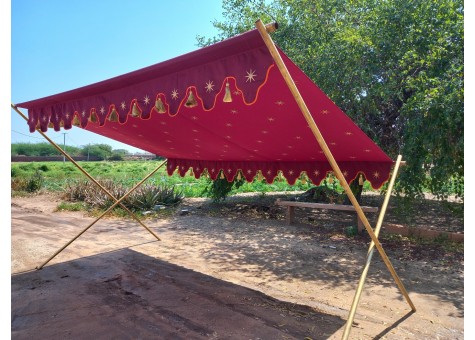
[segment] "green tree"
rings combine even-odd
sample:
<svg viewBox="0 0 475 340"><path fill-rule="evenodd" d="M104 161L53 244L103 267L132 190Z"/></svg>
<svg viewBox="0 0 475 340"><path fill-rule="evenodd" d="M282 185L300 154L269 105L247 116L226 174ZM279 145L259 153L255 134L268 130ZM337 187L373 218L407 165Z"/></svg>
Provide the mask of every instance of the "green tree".
<svg viewBox="0 0 475 340"><path fill-rule="evenodd" d="M269 1L223 0L223 11L224 21L213 21L214 25L220 32L213 38L198 37L198 43L203 46L254 28L256 19L260 18L265 23L277 21L280 27L273 35L274 41L303 71L387 153L394 159L399 154L403 155L408 164L401 174L397 190L412 195L418 195L427 189L442 198L451 192L463 197L464 120L464 9L462 0L415 1L411 0L389 1L367 0L279 0Z"/></svg>
<svg viewBox="0 0 475 340"><path fill-rule="evenodd" d="M96 157L103 160L108 159L112 154L112 148L110 145L104 144L92 144L94 145L89 145L83 148L82 153L87 156L89 153L89 156Z"/></svg>
<svg viewBox="0 0 475 340"><path fill-rule="evenodd" d="M11 146L11 156L17 156L21 155L26 156L57 156L62 154L53 146L49 143L12 143ZM80 149L76 147L70 146L66 146L68 154L72 155L76 155L80 153Z"/></svg>

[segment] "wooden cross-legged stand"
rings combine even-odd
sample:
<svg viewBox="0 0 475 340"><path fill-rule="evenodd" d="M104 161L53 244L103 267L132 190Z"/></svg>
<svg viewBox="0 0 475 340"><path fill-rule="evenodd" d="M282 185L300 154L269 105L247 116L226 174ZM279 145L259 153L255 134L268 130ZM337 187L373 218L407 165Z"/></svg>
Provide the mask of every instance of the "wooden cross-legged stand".
<svg viewBox="0 0 475 340"><path fill-rule="evenodd" d="M63 150L55 143L48 136L38 129L36 130L61 153L71 162L87 177L116 202L112 205L95 220L85 228L50 257L50 258L40 265L36 267L37 270L41 269L49 262L79 237L96 223L104 216L114 208L119 205L135 220L159 241L161 239L149 228L131 211L124 205L122 203L123 200L129 196L129 195L162 167L166 164L166 160L163 162L154 170L119 199L115 197L88 173ZM11 104L11 106L21 117L28 121L28 119L15 105Z"/></svg>

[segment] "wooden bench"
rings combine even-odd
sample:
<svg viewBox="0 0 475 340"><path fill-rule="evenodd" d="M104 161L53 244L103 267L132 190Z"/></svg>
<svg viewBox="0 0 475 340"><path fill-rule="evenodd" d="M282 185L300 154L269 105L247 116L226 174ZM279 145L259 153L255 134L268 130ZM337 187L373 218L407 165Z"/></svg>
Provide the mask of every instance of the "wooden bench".
<svg viewBox="0 0 475 340"><path fill-rule="evenodd" d="M302 208L321 209L335 210L346 211L352 211L356 212L353 205L329 204L321 203L301 202L297 201L283 201L277 198L276 205L287 207L286 214L286 220L289 225L294 222L295 210L296 207ZM362 212L371 212L373 213L378 211L378 207L361 206ZM358 232L361 233L365 228L362 222L357 215L357 220Z"/></svg>

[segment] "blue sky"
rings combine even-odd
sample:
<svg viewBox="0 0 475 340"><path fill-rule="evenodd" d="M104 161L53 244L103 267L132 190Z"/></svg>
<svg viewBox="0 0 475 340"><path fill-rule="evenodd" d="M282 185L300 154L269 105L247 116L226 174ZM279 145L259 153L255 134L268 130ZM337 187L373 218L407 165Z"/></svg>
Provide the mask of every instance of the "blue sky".
<svg viewBox="0 0 475 340"><path fill-rule="evenodd" d="M194 1L142 0L137 1L87 0L74 1L54 0L13 0L11 4L11 100L14 104L39 98L90 84L157 63L198 49L196 36L214 37L217 33L211 22L222 17L221 0ZM48 131L47 136L62 146L66 132L66 145L81 146L91 143L107 143L115 149L124 148L132 152L143 152L135 148L78 128L58 132ZM15 111L11 110L11 142L46 142L38 132L31 134L24 120Z"/></svg>

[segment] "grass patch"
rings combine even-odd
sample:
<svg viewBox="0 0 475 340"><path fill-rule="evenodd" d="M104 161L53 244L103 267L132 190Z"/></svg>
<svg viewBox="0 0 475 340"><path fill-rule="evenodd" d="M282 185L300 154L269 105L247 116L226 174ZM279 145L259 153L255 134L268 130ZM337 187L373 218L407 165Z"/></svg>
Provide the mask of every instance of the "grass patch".
<svg viewBox="0 0 475 340"><path fill-rule="evenodd" d="M86 204L82 202L62 202L57 206L56 211L81 211L86 209Z"/></svg>

